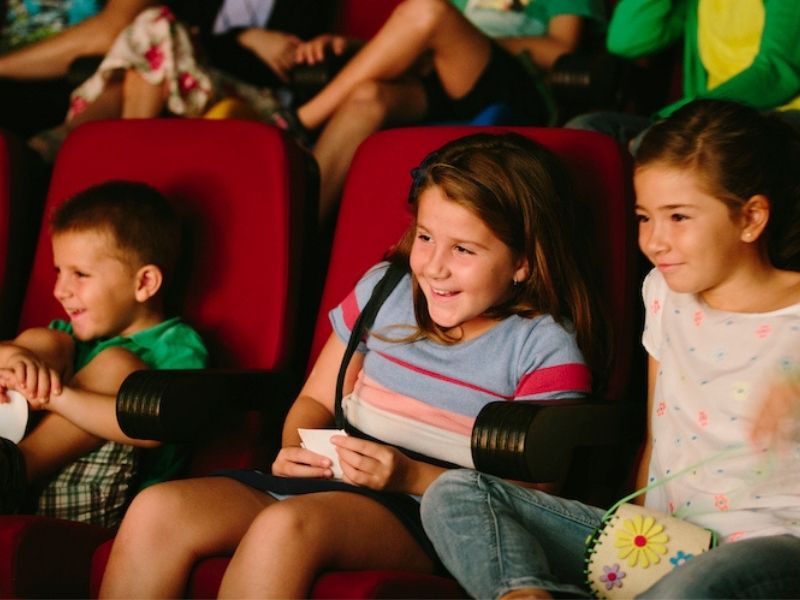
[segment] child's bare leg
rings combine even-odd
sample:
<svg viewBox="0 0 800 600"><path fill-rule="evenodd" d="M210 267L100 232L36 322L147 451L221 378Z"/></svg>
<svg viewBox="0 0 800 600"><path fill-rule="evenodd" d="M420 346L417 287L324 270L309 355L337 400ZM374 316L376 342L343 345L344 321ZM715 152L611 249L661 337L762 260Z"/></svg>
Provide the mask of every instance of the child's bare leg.
<svg viewBox="0 0 800 600"><path fill-rule="evenodd" d="M75 115L67 124L70 130L86 122L120 117L122 111L123 97L123 90L121 77L117 76L112 76L103 90L98 97L81 112Z"/></svg>
<svg viewBox="0 0 800 600"><path fill-rule="evenodd" d="M433 568L432 562L397 518L387 509L371 499L355 494L331 492L299 496L274 504L259 514L237 549L223 579L219 597L241 598L248 597L277 598L292 598L309 597L311 586L318 573L327 569L389 569L393 568L430 573Z"/></svg>
<svg viewBox="0 0 800 600"><path fill-rule="evenodd" d="M183 596L190 570L198 558L233 552L255 517L269 504L276 501L269 496L228 478L214 477L164 483L146 489L137 496L128 510L115 540L100 590L100 598L177 598Z"/></svg>
<svg viewBox="0 0 800 600"><path fill-rule="evenodd" d="M122 90L121 83L117 81L110 81L95 101L86 107L83 111L64 123L51 129L43 131L29 138L27 144L49 162L53 161L63 141L68 133L77 126L86 122L110 118L120 117L122 105Z"/></svg>
<svg viewBox="0 0 800 600"><path fill-rule="evenodd" d="M123 100L121 114L122 118L153 118L161 114L166 103L167 93L166 82L155 85L148 82L135 70L131 69L125 72L123 87Z"/></svg>
<svg viewBox="0 0 800 600"><path fill-rule="evenodd" d="M297 116L307 128L315 129L324 123L359 84L370 80L385 81L397 78L408 72L424 54L432 53L434 66L439 73L445 90L454 97L459 97L469 91L489 60L491 47L489 39L478 30L446 0L406 0L398 6L378 33L355 55L323 90L297 110Z"/></svg>
<svg viewBox="0 0 800 600"><path fill-rule="evenodd" d="M363 140L376 131L389 124L395 125L416 121L424 116L426 109L425 93L419 82L377 82L369 81L357 86L326 125L313 149L313 153L319 165L321 178L320 197L320 221L323 226L332 218L348 170L356 150Z"/></svg>
<svg viewBox="0 0 800 600"><path fill-rule="evenodd" d="M19 447L25 459L28 482L37 482L101 446L105 441L88 433L58 414L51 413L44 416L32 431L20 441Z"/></svg>

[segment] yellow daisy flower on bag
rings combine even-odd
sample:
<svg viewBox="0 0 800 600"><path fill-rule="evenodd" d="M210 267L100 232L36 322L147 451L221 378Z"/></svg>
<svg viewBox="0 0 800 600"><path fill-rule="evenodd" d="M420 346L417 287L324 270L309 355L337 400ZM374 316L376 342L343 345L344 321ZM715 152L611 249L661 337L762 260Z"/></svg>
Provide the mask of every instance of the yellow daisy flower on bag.
<svg viewBox="0 0 800 600"><path fill-rule="evenodd" d="M667 550L665 545L669 538L664 531L664 526L659 523L651 516L643 517L638 515L632 519L626 519L621 530L617 532L614 546L619 549L619 559L627 559L628 565L633 567L638 565L645 569L650 565L660 562L660 555L666 554Z"/></svg>

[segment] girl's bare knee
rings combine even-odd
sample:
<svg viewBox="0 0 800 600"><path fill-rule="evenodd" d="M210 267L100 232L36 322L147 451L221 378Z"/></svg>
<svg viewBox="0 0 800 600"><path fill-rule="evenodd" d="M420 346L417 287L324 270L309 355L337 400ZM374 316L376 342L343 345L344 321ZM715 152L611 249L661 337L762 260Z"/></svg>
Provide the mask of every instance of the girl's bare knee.
<svg viewBox="0 0 800 600"><path fill-rule="evenodd" d="M126 513L122 527L141 535L150 530L162 535L171 528L180 527L179 521L181 516L186 511L182 496L173 484L168 483L150 486L136 495Z"/></svg>

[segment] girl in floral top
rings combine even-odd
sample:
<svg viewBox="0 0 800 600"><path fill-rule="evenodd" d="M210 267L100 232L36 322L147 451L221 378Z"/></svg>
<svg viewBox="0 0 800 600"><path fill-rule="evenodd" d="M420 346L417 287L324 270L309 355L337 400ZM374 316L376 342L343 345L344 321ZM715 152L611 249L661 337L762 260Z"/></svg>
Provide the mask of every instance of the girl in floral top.
<svg viewBox="0 0 800 600"><path fill-rule="evenodd" d="M797 138L786 126L747 107L729 101L703 100L687 105L647 133L637 154L635 177L640 248L655 266L644 282L646 320L643 342L649 355L648 436L639 478L640 487L652 485L643 503L716 532L721 545L694 558L670 546L660 558L678 566L639 596L657 598L733 598L796 597L800 594L800 383L800 223L797 168L800 157ZM461 471L444 474L426 492L422 506L423 524L445 564L475 597L585 597L591 594L583 579L585 540L601 523L604 510L518 487L478 473ZM606 588L617 586L625 593L627 559L608 566Z"/></svg>

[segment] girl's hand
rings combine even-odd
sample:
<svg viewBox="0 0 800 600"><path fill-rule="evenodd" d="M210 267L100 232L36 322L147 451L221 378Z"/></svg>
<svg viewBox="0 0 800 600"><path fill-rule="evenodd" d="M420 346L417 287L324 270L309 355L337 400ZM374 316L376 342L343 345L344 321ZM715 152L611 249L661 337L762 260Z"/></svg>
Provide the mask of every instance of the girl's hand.
<svg viewBox="0 0 800 600"><path fill-rule="evenodd" d="M751 432L751 442L758 446L766 446L775 445L782 441L800 441L800 372L785 375L770 387L761 404Z"/></svg>
<svg viewBox="0 0 800 600"><path fill-rule="evenodd" d="M295 51L295 62L299 64L307 64L312 65L323 61L325 57L326 49L330 48L334 55L340 55L346 50L348 43L347 37L331 34L323 34L311 40L300 44Z"/></svg>
<svg viewBox="0 0 800 600"><path fill-rule="evenodd" d="M277 476L290 477L320 478L329 479L333 478L332 464L330 459L298 446L289 446L281 449L272 465L272 474Z"/></svg>
<svg viewBox="0 0 800 600"><path fill-rule="evenodd" d="M410 481L416 461L409 458L401 452L393 447L350 436L335 435L330 438L331 442L337 449L343 474L344 480L356 485L382 491L408 492L410 487Z"/></svg>
<svg viewBox="0 0 800 600"><path fill-rule="evenodd" d="M302 41L297 37L283 32L256 28L250 28L243 31L238 38L240 44L255 53L263 62L267 64L282 81L288 81L288 75L295 64L295 54Z"/></svg>

